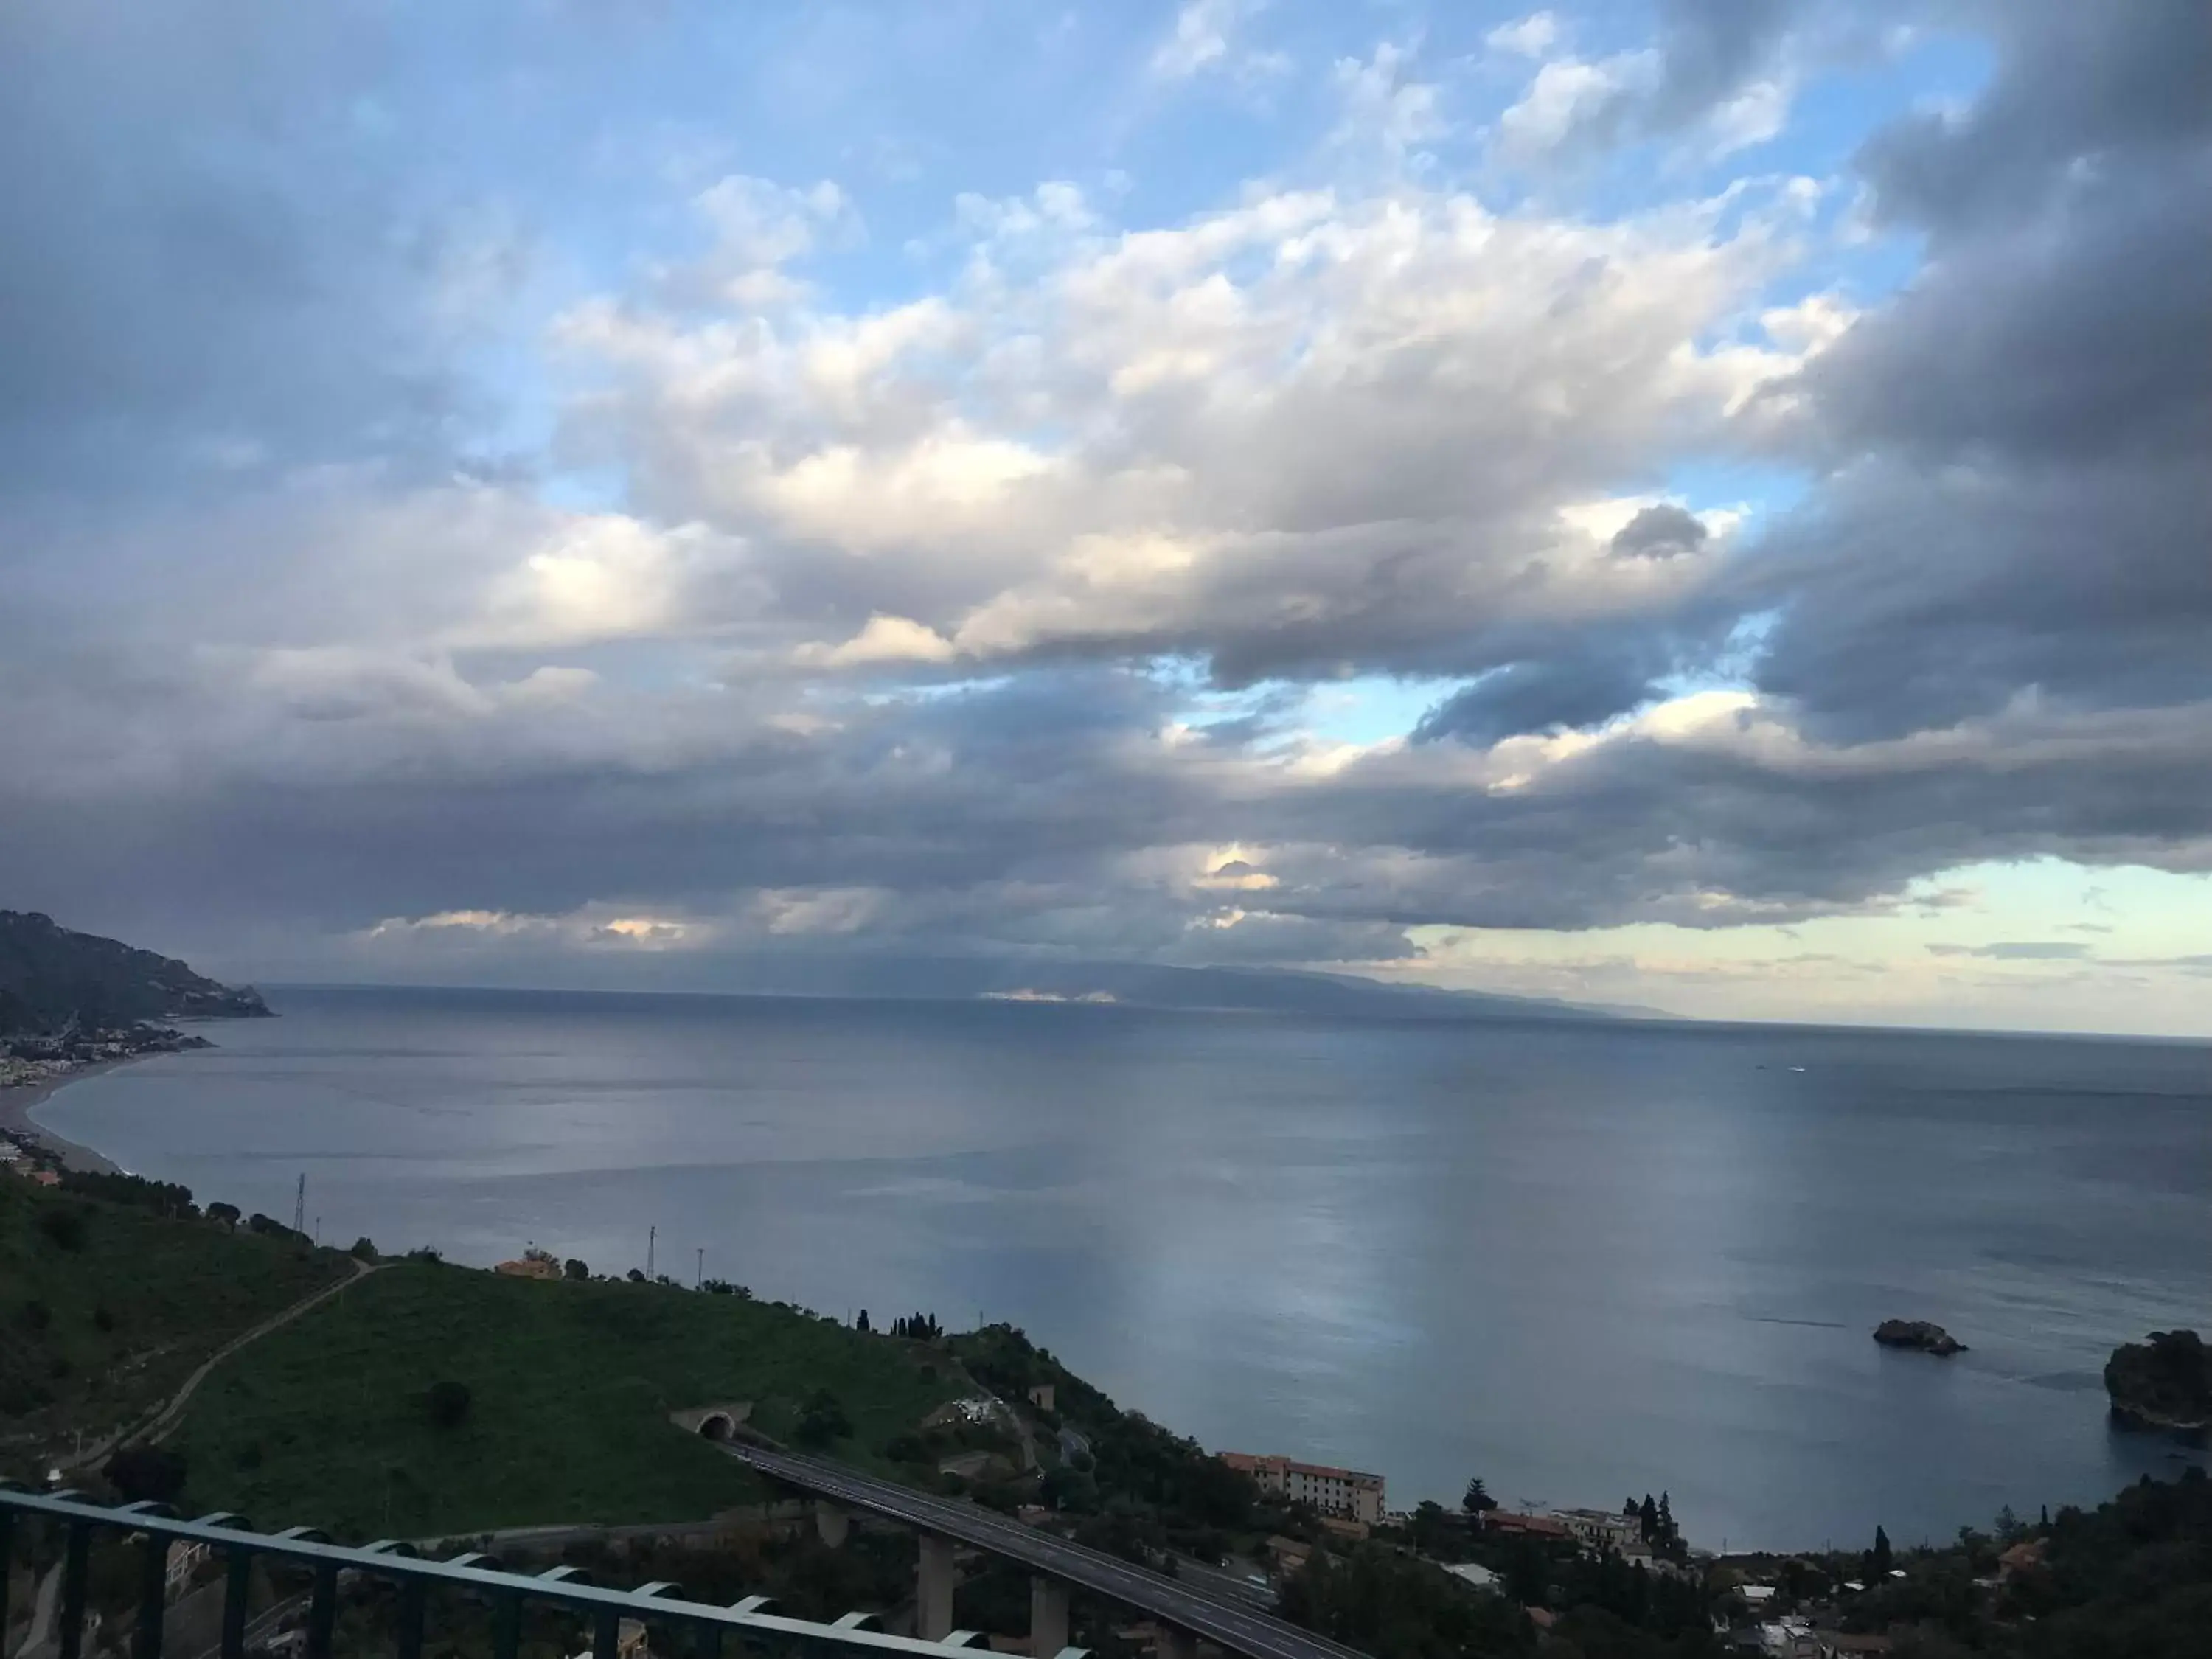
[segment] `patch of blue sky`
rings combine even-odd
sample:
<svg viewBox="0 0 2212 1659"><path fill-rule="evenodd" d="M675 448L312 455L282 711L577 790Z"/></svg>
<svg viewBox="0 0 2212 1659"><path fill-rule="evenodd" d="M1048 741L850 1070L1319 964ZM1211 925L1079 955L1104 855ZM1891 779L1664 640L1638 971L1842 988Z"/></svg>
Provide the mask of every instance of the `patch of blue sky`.
<svg viewBox="0 0 2212 1659"><path fill-rule="evenodd" d="M1466 684L1463 679L1452 677L1398 677L1366 675L1309 686L1297 716L1297 725L1310 736L1328 741L1366 745L1409 735L1425 715Z"/></svg>
<svg viewBox="0 0 2212 1659"><path fill-rule="evenodd" d="M888 690L861 692L859 701L871 707L930 703L1000 692L1013 684L1017 677L1011 673L991 675L969 675L935 683L910 680Z"/></svg>
<svg viewBox="0 0 2212 1659"><path fill-rule="evenodd" d="M1744 511L1757 523L1791 510L1806 497L1814 480L1805 470L1769 463L1705 457L1677 462L1668 471L1659 493L1696 513Z"/></svg>
<svg viewBox="0 0 2212 1659"><path fill-rule="evenodd" d="M1756 671L1782 613L1770 609L1746 616L1735 622L1717 654L1704 661L1683 666L1654 681L1653 688L1662 698L1670 699L1716 691L1744 691L1754 689Z"/></svg>

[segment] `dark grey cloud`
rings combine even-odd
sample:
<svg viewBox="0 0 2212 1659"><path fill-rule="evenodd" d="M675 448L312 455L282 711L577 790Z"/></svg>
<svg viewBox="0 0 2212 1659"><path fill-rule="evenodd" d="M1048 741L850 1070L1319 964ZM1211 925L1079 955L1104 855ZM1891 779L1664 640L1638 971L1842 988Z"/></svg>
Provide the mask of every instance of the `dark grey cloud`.
<svg viewBox="0 0 2212 1659"><path fill-rule="evenodd" d="M1597 725L1638 705L1650 695L1652 683L1668 665L1661 643L1641 637L1577 643L1578 648L1540 659L1514 663L1489 673L1426 714L1413 735L1421 743L1451 736L1484 747L1512 735Z"/></svg>
<svg viewBox="0 0 2212 1659"><path fill-rule="evenodd" d="M472 237L463 191L426 197L376 137L392 39L374 13L230 13L106 45L80 9L19 7L0 22L15 73L0 105L0 207L26 234L0 276L0 503L18 574L0 619L0 900L234 962L342 937L356 968L382 949L618 950L713 928L729 951L977 950L1183 962L1350 961L1402 954L1407 928L1793 921L1874 905L1962 862L2047 856L2212 869L2212 194L2202 7L2039 4L1966 12L1997 43L1996 78L1970 108L1877 134L1859 161L1877 222L1926 234L1925 267L1795 379L1758 439L1815 475L1805 505L1771 527L1721 536L1677 505L1647 506L1610 540L1562 524L1696 454L1748 441L1717 413L1734 382L1684 350L1764 280L1732 244L1497 220L1475 237L1398 202L1328 222L1346 257L1325 283L1292 269L1247 307L1211 309L1200 234L1145 243L1168 277L1084 265L1097 306L981 337L990 310L920 322L931 363L988 362L967 379L837 380L841 363L706 347L805 338L805 329L701 331L617 304L602 319L639 351L568 423L586 459L629 470L624 514L568 515L528 498L533 462L447 476L485 443L465 371L485 295L512 295L532 232ZM1776 68L1820 8L1736 3L1669 9L1648 122L1686 126ZM1405 744L1346 761L1285 748L1305 684L1362 671L1466 678ZM1620 720L1667 689L1731 678L1750 637L1760 696ZM902 620L918 659L799 671L884 615ZM1159 657L1202 663L1217 687L1270 687L1201 730ZM1021 474L994 431L1085 433L1073 461ZM2093 960L2088 948L2030 939L1972 948L1991 959ZM849 482L802 473L830 434L860 459ZM1032 355L1073 340L1097 356L1034 374ZM995 604L982 646L954 646L963 623Z"/></svg>
<svg viewBox="0 0 2212 1659"><path fill-rule="evenodd" d="M1997 60L1993 83L1962 115L1933 111L1908 118L1876 134L1862 150L1859 166L1875 191L1877 213L1948 236L2028 219L2045 205L2055 185L2094 193L2110 187L2128 188L2142 167L2197 164L2190 153L2212 134L2212 102L2203 93L2212 76L2212 13L2195 0L2131 0L2112 5L2065 3L2065 0L1986 0L1961 9L1993 46Z"/></svg>
<svg viewBox="0 0 2212 1659"><path fill-rule="evenodd" d="M1642 509L1612 538L1611 545L1615 554L1631 556L1671 556L1695 550L1707 540L1710 533L1702 521L1686 509L1674 503L1660 503Z"/></svg>
<svg viewBox="0 0 2212 1659"><path fill-rule="evenodd" d="M442 350L440 289L474 232L408 193L394 175L392 148L372 131L367 106L393 51L389 28L367 9L342 5L293 9L217 3L133 14L125 27L108 9L32 2L7 8L0 36L9 68L0 100L0 218L8 225L8 254L0 269L0 487L43 498L177 488L292 461L357 453L371 441L388 459L442 453L441 429L462 394Z"/></svg>
<svg viewBox="0 0 2212 1659"><path fill-rule="evenodd" d="M1998 75L1980 100L1954 118L1912 118L1874 138L1862 157L1882 211L1934 233L1929 263L1898 301L1863 319L1801 378L1832 478L1775 538L1767 564L1751 579L1781 611L1759 683L1801 703L1818 731L1838 738L1890 735L1990 714L2024 697L2069 708L2163 708L2212 699L2212 562L2204 553L2212 501L2203 459L2212 441L2212 317L2202 275L2212 264L2212 117L2203 97L2212 12L2194 4L2098 7L2043 4L1997 8Z"/></svg>

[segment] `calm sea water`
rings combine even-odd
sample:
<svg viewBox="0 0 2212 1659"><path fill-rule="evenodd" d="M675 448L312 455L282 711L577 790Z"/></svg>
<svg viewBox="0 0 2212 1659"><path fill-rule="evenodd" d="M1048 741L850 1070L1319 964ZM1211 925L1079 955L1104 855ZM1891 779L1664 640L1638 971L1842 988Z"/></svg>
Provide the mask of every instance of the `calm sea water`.
<svg viewBox="0 0 2212 1659"><path fill-rule="evenodd" d="M1091 1006L910 1004L550 994L297 990L274 998L283 1018L212 1027L218 1050L157 1059L71 1086L41 1111L48 1123L139 1170L289 1220L300 1173L322 1236L489 1263L534 1242L605 1270L643 1265L653 1226L662 1272L726 1277L826 1310L1013 1320L1121 1401L1218 1448L1285 1452L1385 1473L1394 1503L1452 1498L1472 1473L1507 1501L1599 1504L1666 1489L1694 1543L1786 1546L1940 1537L2011 1506L2097 1501L2142 1472L2172 1472L2183 1452L2108 1430L2099 1373L2112 1345L2172 1324L2212 1326L2212 1048L2131 1042L1652 1024L1333 1024ZM1939 1320L1972 1347L1950 1363L1878 1350L1868 1333L1890 1315Z"/></svg>

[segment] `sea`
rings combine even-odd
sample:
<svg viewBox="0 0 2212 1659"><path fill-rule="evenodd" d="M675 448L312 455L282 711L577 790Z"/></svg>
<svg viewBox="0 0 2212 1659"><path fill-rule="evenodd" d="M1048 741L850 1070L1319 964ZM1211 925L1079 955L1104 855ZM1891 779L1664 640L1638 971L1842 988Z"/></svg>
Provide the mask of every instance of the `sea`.
<svg viewBox="0 0 2212 1659"><path fill-rule="evenodd" d="M1385 1474L1392 1506L1455 1499L1471 1475L1509 1506L1604 1505L1664 1492L1692 1543L1708 1548L1864 1547L1879 1524L1902 1545L2068 1503L2094 1504L2142 1475L2171 1475L2204 1451L2109 1425L2100 1373L2113 1345L2176 1325L2212 1329L2212 1046L2130 1041L1623 1021L1384 1021L1031 1003L947 1003L460 990L300 989L270 994L281 1018L209 1025L216 1049L155 1058L71 1085L39 1109L43 1122L137 1170L289 1222L305 1176L303 1220L323 1238L488 1265L535 1244L605 1271L725 1279L842 1318L929 1311L949 1327L1009 1321L1128 1407L1214 1448L1280 1454ZM1950 1360L1879 1348L1869 1334L1887 1316L1936 1320L1969 1346Z"/></svg>

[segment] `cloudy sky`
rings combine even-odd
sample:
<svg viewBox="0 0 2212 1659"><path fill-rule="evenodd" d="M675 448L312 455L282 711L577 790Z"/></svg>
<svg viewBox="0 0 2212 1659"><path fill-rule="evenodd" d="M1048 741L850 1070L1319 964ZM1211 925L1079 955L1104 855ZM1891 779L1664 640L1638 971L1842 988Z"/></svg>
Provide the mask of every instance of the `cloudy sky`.
<svg viewBox="0 0 2212 1659"><path fill-rule="evenodd" d="M1464 0L650 3L8 0L0 38L0 899L251 977L716 985L737 961L949 953L1305 966L1701 1015L2212 1034L2212 15L2201 0L1694 1L1526 9Z"/></svg>

